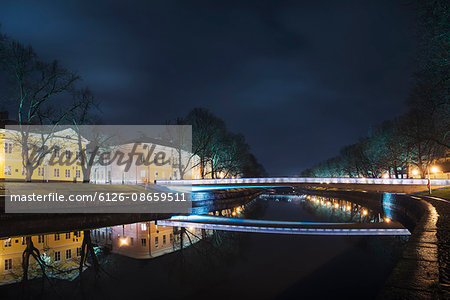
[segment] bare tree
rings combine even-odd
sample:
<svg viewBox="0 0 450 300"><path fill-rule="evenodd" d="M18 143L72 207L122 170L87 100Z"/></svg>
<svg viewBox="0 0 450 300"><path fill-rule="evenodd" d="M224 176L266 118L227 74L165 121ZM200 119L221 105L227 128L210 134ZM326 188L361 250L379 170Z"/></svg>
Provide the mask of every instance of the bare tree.
<svg viewBox="0 0 450 300"><path fill-rule="evenodd" d="M199 148L192 149L192 128L185 124L185 120L178 118L175 123L177 125L171 125L169 121L166 124L166 129L164 133L164 139L166 139L174 146L175 152L172 156L172 161L173 167L177 169L180 179L184 179L185 175L192 170L195 164L195 158L198 154Z"/></svg>
<svg viewBox="0 0 450 300"><path fill-rule="evenodd" d="M92 93L88 88L76 91L74 94L74 100L73 107L75 107L70 116L72 126L77 135L78 153L78 161L82 169L83 177L83 183L89 183L91 171L100 148L104 146L105 142L110 138L98 132L93 132L84 125L95 124L97 120L96 115L93 113L96 111L100 112L99 104L95 99ZM89 141L84 138L89 135Z"/></svg>
<svg viewBox="0 0 450 300"><path fill-rule="evenodd" d="M58 126L76 108L66 104L60 96L64 93L71 91L75 82L79 79L77 75L60 66L56 60L50 63L40 61L31 46L26 46L7 37L3 34L0 39L0 61L2 69L14 83L15 88L14 93L11 97L17 108L17 116L20 135L20 140L16 141L21 145L22 162L26 173L26 181L30 181L34 170L41 164L44 157L50 152L46 145L52 135L52 130L40 133L32 132L32 125L46 125ZM29 137L36 134L40 136L39 141Z"/></svg>

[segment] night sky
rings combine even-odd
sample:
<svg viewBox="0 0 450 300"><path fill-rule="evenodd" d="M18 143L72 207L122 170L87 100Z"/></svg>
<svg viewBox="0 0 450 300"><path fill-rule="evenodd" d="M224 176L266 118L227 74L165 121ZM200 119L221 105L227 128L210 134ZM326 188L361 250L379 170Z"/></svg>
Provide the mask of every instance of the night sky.
<svg viewBox="0 0 450 300"><path fill-rule="evenodd" d="M352 1L242 1L51 1L13 1L0 0L0 30L21 42L32 45L43 59L58 59L65 66L81 75L102 105L104 123L114 124L160 124L187 114L193 107L206 107L226 122L230 130L244 134L253 152L271 175L292 175L337 153L342 146L355 142L377 123L395 117L404 111L415 63L415 29L414 10L404 0Z"/></svg>

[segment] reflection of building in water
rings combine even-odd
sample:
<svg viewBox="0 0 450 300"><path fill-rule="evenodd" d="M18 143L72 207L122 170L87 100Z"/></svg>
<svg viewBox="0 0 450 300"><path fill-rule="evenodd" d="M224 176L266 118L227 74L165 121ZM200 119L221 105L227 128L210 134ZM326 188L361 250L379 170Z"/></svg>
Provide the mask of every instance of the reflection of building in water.
<svg viewBox="0 0 450 300"><path fill-rule="evenodd" d="M183 240L183 247L187 247L192 243L196 243L203 237L210 235L211 231L191 228L187 228L183 238L181 238L181 229L167 226L157 226L154 221L149 222L142 222L98 229L92 231L92 241L97 244L105 246L110 248L112 252L118 254L134 258L142 259L155 257L181 249L181 240Z"/></svg>
<svg viewBox="0 0 450 300"><path fill-rule="evenodd" d="M83 232L78 231L76 232L60 233L35 236L32 237L33 244L39 251L43 260L48 265L52 267L46 269L46 276L64 279L69 279L78 275L78 268L80 261L83 236ZM26 247L26 237L16 237L14 238L4 239L0 240L0 284L12 283L22 279L22 255ZM38 264L30 254L29 278L38 277L42 276L42 272Z"/></svg>

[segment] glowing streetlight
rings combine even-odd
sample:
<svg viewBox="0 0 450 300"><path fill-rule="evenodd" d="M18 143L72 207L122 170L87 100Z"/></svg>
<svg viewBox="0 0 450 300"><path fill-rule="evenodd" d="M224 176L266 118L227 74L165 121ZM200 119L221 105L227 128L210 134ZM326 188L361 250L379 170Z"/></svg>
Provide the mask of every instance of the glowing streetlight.
<svg viewBox="0 0 450 300"><path fill-rule="evenodd" d="M388 223L392 220L391 219L387 217L384 219L386 223Z"/></svg>
<svg viewBox="0 0 450 300"><path fill-rule="evenodd" d="M412 175L417 176L419 174L419 170L415 169L412 171Z"/></svg>
<svg viewBox="0 0 450 300"><path fill-rule="evenodd" d="M434 166L433 167L429 166L428 169L428 182L427 184L429 192L430 196L432 192L431 184L430 171L433 173L435 173L439 172L439 171L438 167Z"/></svg>
<svg viewBox="0 0 450 300"><path fill-rule="evenodd" d="M389 174L388 173L384 173L382 176L382 178L387 179L389 178Z"/></svg>

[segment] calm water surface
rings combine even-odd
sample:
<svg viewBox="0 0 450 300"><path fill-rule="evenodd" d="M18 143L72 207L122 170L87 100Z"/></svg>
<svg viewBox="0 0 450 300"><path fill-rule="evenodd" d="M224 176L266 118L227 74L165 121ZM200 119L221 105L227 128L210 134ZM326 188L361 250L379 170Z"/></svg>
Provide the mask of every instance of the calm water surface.
<svg viewBox="0 0 450 300"><path fill-rule="evenodd" d="M9 272L9 277L4 273L0 279L4 283L0 288L2 298L57 299L131 299L161 297L166 298L185 297L208 298L292 298L316 299L321 298L355 299L375 297L401 254L408 238L402 237L374 236L366 237L287 235L214 231L204 231L188 228L184 229L158 226L151 221L92 230L90 234L100 263L98 271L92 266L85 269L79 278L77 268L80 260L76 249L81 247L82 237L70 236L65 245L55 244L67 236L61 232L57 242L54 234L46 236L47 247L42 246L42 252L46 257L48 265L54 267L48 269L51 279L42 279L39 267L29 274L38 277L25 285L19 283L22 274L20 268ZM258 198L247 204L231 209L213 212L217 215L254 219L329 222L377 222L383 220L383 215L342 200L310 196L306 197L271 196ZM61 259L55 263L55 254L59 250ZM66 259L66 249L71 249L71 258ZM3 252L3 260L7 252Z"/></svg>

